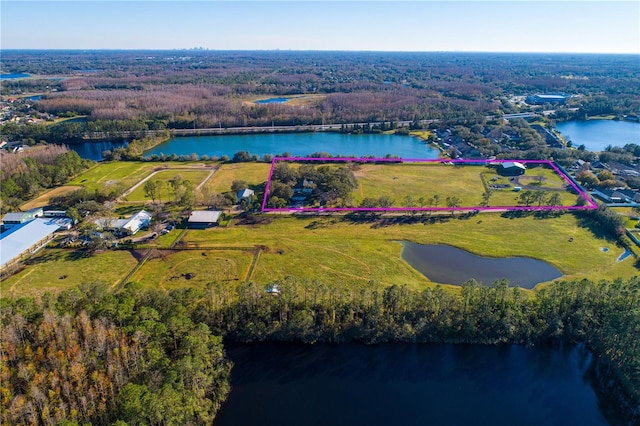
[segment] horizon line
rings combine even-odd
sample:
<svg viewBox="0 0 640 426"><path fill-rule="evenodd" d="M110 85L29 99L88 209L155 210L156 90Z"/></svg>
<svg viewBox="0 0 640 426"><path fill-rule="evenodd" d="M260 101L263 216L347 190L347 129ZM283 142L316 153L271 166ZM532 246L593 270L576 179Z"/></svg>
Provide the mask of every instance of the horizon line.
<svg viewBox="0 0 640 426"><path fill-rule="evenodd" d="M80 52L84 51L99 52L134 52L138 51L151 52L267 52L280 53L284 52L301 53L316 53L329 52L350 53L408 53L406 54L435 53L482 54L541 54L562 55L569 54L592 55L640 55L640 51L636 52L566 51L523 51L501 50L488 50L484 51L478 50L382 50L360 49L291 49L273 48L269 49L233 48L215 48L195 47L173 48L153 48L137 47L133 48L115 47L102 48L98 47L72 47L74 48L60 47L51 48L43 47L12 47L6 48L0 47L0 51L67 51Z"/></svg>

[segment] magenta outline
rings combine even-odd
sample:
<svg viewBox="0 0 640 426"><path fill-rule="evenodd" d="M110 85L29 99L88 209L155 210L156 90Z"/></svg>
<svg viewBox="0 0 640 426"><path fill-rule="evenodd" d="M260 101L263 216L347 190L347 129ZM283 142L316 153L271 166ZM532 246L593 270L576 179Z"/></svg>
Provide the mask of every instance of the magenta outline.
<svg viewBox="0 0 640 426"><path fill-rule="evenodd" d="M378 158L339 157L333 158L292 157L273 157L261 209L264 212L288 212L292 213L303 212L343 212L366 211L392 211L396 212L417 211L553 211L576 210L592 210L598 207L594 200L580 187L573 182L552 160L522 160L448 159ZM510 162L518 162L524 164L544 164L549 166L565 180L586 202L586 206L507 206L483 207L479 206L450 208L446 207L431 208L419 207L392 207L388 208L376 207L372 208L356 207L327 208L313 207L296 208L292 207L280 208L267 208L266 203L273 172L276 161L305 162L311 161L326 162L336 161L345 162L379 162L402 163L433 163L437 162L444 163L460 164L477 163L490 164Z"/></svg>

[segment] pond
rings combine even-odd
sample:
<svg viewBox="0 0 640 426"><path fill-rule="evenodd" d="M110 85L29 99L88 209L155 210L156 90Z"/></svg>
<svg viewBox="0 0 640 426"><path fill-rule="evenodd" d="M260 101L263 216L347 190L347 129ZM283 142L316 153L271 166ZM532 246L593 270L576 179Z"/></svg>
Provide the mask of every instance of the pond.
<svg viewBox="0 0 640 426"><path fill-rule="evenodd" d="M597 152L603 151L609 145L622 147L626 144L634 143L640 145L640 123L627 121L603 120L573 120L556 124L556 129L561 132L564 137L570 139L575 148L582 144L587 150Z"/></svg>
<svg viewBox="0 0 640 426"><path fill-rule="evenodd" d="M76 151L81 158L94 160L95 161L103 161L103 152L116 149L116 148L126 146L127 142L96 141L95 141L91 142L74 143L68 145L69 149Z"/></svg>
<svg viewBox="0 0 640 426"><path fill-rule="evenodd" d="M511 286L518 286L522 288L531 289L539 283L553 280L561 277L563 273L553 266L543 261L535 259L522 257L494 258L478 256L457 248L446 245L424 245L405 241L403 242L402 258L432 281L438 283L460 285L472 278L485 285L491 285L495 280L507 279Z"/></svg>
<svg viewBox="0 0 640 426"><path fill-rule="evenodd" d="M385 344L368 346L350 343L335 345L324 344L308 345L289 343L261 343L228 346L228 354L234 363L231 378L232 391L217 416L214 426L243 425L305 425L309 426L326 425L374 426L379 425L579 425L583 426L608 424L601 410L608 402L599 400L591 384L594 356L583 347L556 347L538 346L531 348L513 345L492 346L437 344Z"/></svg>
<svg viewBox="0 0 640 426"><path fill-rule="evenodd" d="M280 103L284 103L290 100L291 98L282 97L278 97L276 98L271 98L259 100L255 101L255 104L261 104Z"/></svg>
<svg viewBox="0 0 640 426"><path fill-rule="evenodd" d="M286 133L276 134L272 133L239 135L211 136L178 137L172 139L145 152L145 156L165 154L188 155L195 154L221 157L223 154L232 157L237 151L245 151L261 156L265 154L276 155L287 152L294 156L307 156L315 152L324 152L332 155L355 156L368 156L383 157L388 154L399 156L403 158L438 158L438 151L419 139L415 137L386 134L365 134L357 135L328 132L309 132L307 133Z"/></svg>
<svg viewBox="0 0 640 426"><path fill-rule="evenodd" d="M0 74L0 80L18 79L30 77L30 74L22 73L7 73L5 74Z"/></svg>

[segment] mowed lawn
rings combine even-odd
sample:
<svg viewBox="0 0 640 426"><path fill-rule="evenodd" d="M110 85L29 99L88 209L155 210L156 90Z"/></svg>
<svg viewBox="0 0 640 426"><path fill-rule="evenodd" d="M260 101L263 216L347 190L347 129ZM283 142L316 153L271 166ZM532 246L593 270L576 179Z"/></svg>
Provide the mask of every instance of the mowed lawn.
<svg viewBox="0 0 640 426"><path fill-rule="evenodd" d="M250 162L246 163L242 163L222 164L210 180L204 186L209 187L215 193L223 193L231 191L231 186L234 181L246 181L249 186L257 186L266 182L269 177L270 163L256 162Z"/></svg>
<svg viewBox="0 0 640 426"><path fill-rule="evenodd" d="M593 233L589 222L569 213L558 217L541 219L531 216L509 219L495 213L483 213L468 219L452 219L445 222L382 226L378 223L355 224L337 217L274 217L273 223L262 225L237 225L234 221L230 227L209 232L189 230L182 239L187 243L227 246L263 245L267 248L262 253L253 277L256 282L266 283L289 275L343 287L359 288L372 280L385 285L406 284L414 288L422 288L430 282L401 259L402 246L398 241L405 240L426 244L448 244L481 255L499 257L523 256L547 261L561 270L567 279L609 279L617 277L631 277L638 273L631 258L619 263L615 261L623 251L614 241Z"/></svg>
<svg viewBox="0 0 640 426"><path fill-rule="evenodd" d="M188 287L202 287L211 282L236 284L245 280L255 253L251 251L229 250L203 250L155 250L152 255L132 276L130 280L141 284L147 288L158 288L167 290Z"/></svg>
<svg viewBox="0 0 640 426"><path fill-rule="evenodd" d="M442 208L447 207L446 198L456 196L460 202L460 207L477 207L481 205L485 191L483 180L488 187L492 183L490 179L496 176L501 178L495 182L509 184L509 188L493 190L488 206L509 207L517 206L519 194L513 190L514 186L527 185L530 190L541 190L550 193L554 191L559 192L563 206L574 206L577 200L577 196L565 190L566 181L550 168L542 166L533 168L515 180L515 184L506 177L499 177L492 168L478 165L450 165L435 163L370 164L363 165L354 172L359 186L352 194L354 206L359 206L364 198L390 197L393 201L393 207L423 207L430 208L436 206L426 201L438 194L440 199L437 207ZM413 205L409 206L407 202L409 196ZM537 176L541 176L542 183L538 182Z"/></svg>
<svg viewBox="0 0 640 426"><path fill-rule="evenodd" d="M44 248L28 261L25 269L0 283L0 295L13 297L24 296L39 296L48 291L56 292L85 283L100 282L110 286L116 284L139 263L130 251L108 251L92 256L85 256L84 252L68 249L54 249Z"/></svg>
<svg viewBox="0 0 640 426"><path fill-rule="evenodd" d="M160 181L164 183L159 193L160 200L168 201L174 199L174 192L169 181L177 178L180 180L186 180L190 182L194 188L201 184L211 172L210 170L190 170L180 169L176 170L163 170L155 173L148 179L151 181ZM144 194L144 185L140 185L129 194L126 196L126 200L129 202L152 201L149 197Z"/></svg>

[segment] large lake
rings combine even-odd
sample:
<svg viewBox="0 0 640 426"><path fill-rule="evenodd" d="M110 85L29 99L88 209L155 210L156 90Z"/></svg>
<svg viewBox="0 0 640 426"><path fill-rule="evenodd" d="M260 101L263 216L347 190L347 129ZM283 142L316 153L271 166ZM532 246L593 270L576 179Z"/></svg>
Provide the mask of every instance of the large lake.
<svg viewBox="0 0 640 426"><path fill-rule="evenodd" d="M388 154L399 156L403 158L438 158L438 151L417 138L406 136L383 134L367 134L357 135L326 132L311 132L307 133L286 133L276 134L272 133L240 135L179 137L172 139L145 152L145 156L165 154L188 155L195 154L221 157L222 155L233 156L235 152L244 151L261 156L265 154L276 155L287 152L294 156L306 156L316 152L325 152L333 155L354 156L368 156L383 157Z"/></svg>
<svg viewBox="0 0 640 426"><path fill-rule="evenodd" d="M577 425L584 426L609 424L600 410L608 401L599 400L590 380L594 357L583 347L538 347L431 344L388 344L369 346L354 344L318 345L263 343L228 347L228 354L235 364L231 376L232 392L216 418L214 426L247 425L275 426L286 425L364 425L494 425Z"/></svg>
<svg viewBox="0 0 640 426"><path fill-rule="evenodd" d="M621 147L631 143L640 144L640 123L627 121L601 120L589 120L583 121L574 120L566 122L557 123L556 128L566 138L570 139L575 147L584 144L587 150L597 152L604 151L608 145L617 146Z"/></svg>

